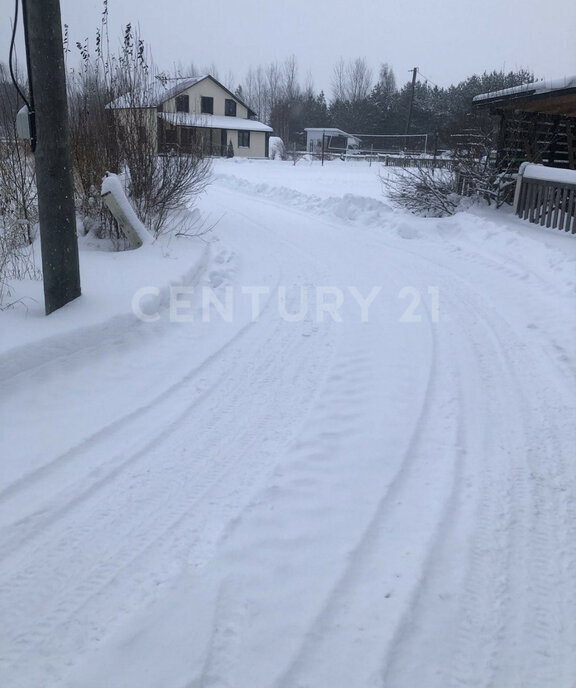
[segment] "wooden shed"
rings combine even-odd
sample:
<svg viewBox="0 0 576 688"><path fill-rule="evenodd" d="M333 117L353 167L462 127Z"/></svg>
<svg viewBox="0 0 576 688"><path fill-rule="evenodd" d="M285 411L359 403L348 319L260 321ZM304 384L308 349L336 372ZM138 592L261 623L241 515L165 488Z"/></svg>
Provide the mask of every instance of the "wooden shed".
<svg viewBox="0 0 576 688"><path fill-rule="evenodd" d="M497 152L497 164L500 169L517 170L522 162L537 163L552 167L572 169L576 169L576 76L550 81L542 81L494 92L478 95L473 100L473 108L489 108L491 113L500 117L500 121Z"/></svg>

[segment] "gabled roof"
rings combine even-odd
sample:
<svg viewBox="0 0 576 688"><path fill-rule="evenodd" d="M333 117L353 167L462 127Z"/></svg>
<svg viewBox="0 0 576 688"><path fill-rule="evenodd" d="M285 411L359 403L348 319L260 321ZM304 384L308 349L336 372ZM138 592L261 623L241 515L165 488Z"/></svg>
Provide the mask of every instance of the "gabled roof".
<svg viewBox="0 0 576 688"><path fill-rule="evenodd" d="M131 94L126 94L116 99L107 105L107 108L114 109L127 109L135 106L135 100L138 107L147 108L154 108L176 96L207 77L203 76L179 79L157 79L146 88L144 92L133 98Z"/></svg>
<svg viewBox="0 0 576 688"><path fill-rule="evenodd" d="M238 130L273 132L272 128L258 121L235 117L204 114L184 113L180 112L178 113L158 113L159 117L175 126Z"/></svg>
<svg viewBox="0 0 576 688"><path fill-rule="evenodd" d="M211 75L204 75L191 77L172 79L158 79L148 87L142 95L138 99L137 106L143 108L156 108L163 103L175 97L189 88L206 79L210 79L248 110L248 117L256 116L256 113L244 102ZM111 109L125 109L134 107L134 101L129 94L120 96L105 107Z"/></svg>

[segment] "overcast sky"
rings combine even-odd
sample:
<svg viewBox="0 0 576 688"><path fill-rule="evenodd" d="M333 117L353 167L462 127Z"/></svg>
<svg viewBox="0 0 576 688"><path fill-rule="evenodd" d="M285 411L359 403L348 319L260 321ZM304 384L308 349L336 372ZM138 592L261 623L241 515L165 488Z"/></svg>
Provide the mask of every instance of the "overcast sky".
<svg viewBox="0 0 576 688"><path fill-rule="evenodd" d="M241 82L249 66L284 60L292 54L296 56L302 82L310 71L316 90L324 89L329 96L332 70L339 58L365 57L376 74L380 64L385 61L393 67L399 86L409 79L409 70L416 66L432 82L445 87L472 74L494 69L530 68L538 78L552 78L576 74L576 0L415 0L240 0L109 0L109 21L111 38L118 41L127 22L139 25L143 37L151 48L155 62L167 71L179 62L187 66L191 61L203 68L213 63L218 67L221 79L231 72L235 83ZM102 0L61 0L62 21L69 25L71 38L75 41L94 36L102 10ZM0 26L0 60L7 63L12 0L0 0L4 16Z"/></svg>

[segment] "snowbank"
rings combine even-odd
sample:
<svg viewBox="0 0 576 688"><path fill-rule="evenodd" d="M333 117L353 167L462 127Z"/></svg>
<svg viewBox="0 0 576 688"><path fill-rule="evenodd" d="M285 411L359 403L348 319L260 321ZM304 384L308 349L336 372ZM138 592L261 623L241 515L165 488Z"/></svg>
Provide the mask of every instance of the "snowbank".
<svg viewBox="0 0 576 688"><path fill-rule="evenodd" d="M157 295L148 297L147 304L150 308L158 308L166 304L171 283L192 284L206 267L210 259L211 243L182 237L164 237L153 244L144 246L137 251L114 252L98 250L99 242L80 239L80 267L82 296L47 317L44 313L42 282L29 280L13 283L14 296L12 300L20 300L13 308L0 312L0 381L33 365L39 365L56 357L64 357L80 349L117 336L124 329L135 326L139 321L132 311L132 299L139 289L151 285L158 288Z"/></svg>

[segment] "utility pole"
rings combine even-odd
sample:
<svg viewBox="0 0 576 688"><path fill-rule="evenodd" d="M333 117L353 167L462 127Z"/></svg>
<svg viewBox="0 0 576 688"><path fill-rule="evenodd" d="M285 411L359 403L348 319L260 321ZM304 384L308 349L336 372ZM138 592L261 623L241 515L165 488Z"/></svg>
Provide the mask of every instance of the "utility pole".
<svg viewBox="0 0 576 688"><path fill-rule="evenodd" d="M46 316L81 295L69 132L61 18L59 0L22 0L25 37L30 89L33 94L33 115L37 140L35 156Z"/></svg>
<svg viewBox="0 0 576 688"><path fill-rule="evenodd" d="M409 133L411 122L415 92L415 87L417 76L418 71L418 67L414 67L412 71L413 73L411 87L411 93L408 113L405 131L405 135L406 137ZM405 149L407 145L407 140L406 138Z"/></svg>

